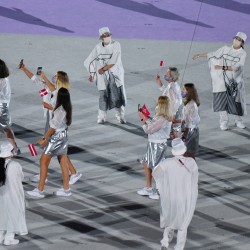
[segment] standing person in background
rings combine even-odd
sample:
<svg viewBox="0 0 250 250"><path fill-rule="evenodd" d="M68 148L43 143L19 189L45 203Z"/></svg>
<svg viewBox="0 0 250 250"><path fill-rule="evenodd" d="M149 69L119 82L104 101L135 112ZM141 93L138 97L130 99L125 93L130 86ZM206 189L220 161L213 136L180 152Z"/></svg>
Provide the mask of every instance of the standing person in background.
<svg viewBox="0 0 250 250"><path fill-rule="evenodd" d="M124 108L126 104L126 97L124 83L124 69L122 64L121 55L121 47L119 42L115 41L111 38L111 34L108 27L104 27L99 29L99 37L101 42L97 44L90 54L84 62L84 65L90 74L88 80L91 82L96 81L98 92L99 90L99 108L97 120L97 124L102 124L106 122L107 110L115 108L116 110L116 117L121 124L126 123L124 112L125 112Z"/></svg>
<svg viewBox="0 0 250 250"><path fill-rule="evenodd" d="M25 211L24 192L22 184L22 181L24 178L21 165L16 161L12 161L13 151L13 147L7 140L1 144L0 161L0 217L1 215L0 224L0 244L9 245L15 245L19 243L19 240L15 239L14 240L15 234L22 235L28 234L25 216Z"/></svg>
<svg viewBox="0 0 250 250"><path fill-rule="evenodd" d="M147 196L152 199L159 199L158 193L152 187L152 170L158 165L160 161L166 157L167 143L167 139L169 138L172 122L172 115L170 112L170 102L168 96L159 96L157 101L156 114L151 121L141 112L137 111L143 125L143 130L148 136L147 151L142 160L142 164L144 169L146 180L146 186L142 189L137 191L138 195Z"/></svg>
<svg viewBox="0 0 250 250"><path fill-rule="evenodd" d="M238 128L244 129L245 127L242 118L246 113L245 90L243 76L243 70L245 62L246 56L246 52L244 49L244 44L247 38L246 34L242 32L238 32L234 38L232 46L224 46L214 52L193 55L193 60L197 59L201 57L206 57L208 60L212 82L213 94L213 106L214 112L219 112L220 116L220 130L229 130L229 119L228 114L234 114L235 123Z"/></svg>
<svg viewBox="0 0 250 250"><path fill-rule="evenodd" d="M63 187L54 193L58 196L69 196L72 194L69 185L69 174L67 162L68 160L67 156L68 146L68 126L70 126L72 121L72 107L70 98L70 94L66 88L60 88L58 91L57 101L53 113L52 118L50 121L50 127L44 137L37 142L39 145L44 146L44 152L40 159L40 178L39 182L38 187L31 191L27 191L28 195L38 198L45 198L44 190L45 182L47 175L50 162L53 156L58 156L61 167L63 179Z"/></svg>
<svg viewBox="0 0 250 250"><path fill-rule="evenodd" d="M195 155L197 154L199 146L199 127L200 118L198 110L200 103L197 91L193 83L186 83L183 88L182 91L182 95L184 99L183 101L184 105L183 112L183 129L182 140L184 141L187 148L187 153L186 151L185 156L194 158L195 160Z"/></svg>
<svg viewBox="0 0 250 250"><path fill-rule="evenodd" d="M51 82L47 77L43 71L41 71L40 75L35 75L26 67L24 63L22 63L19 67L29 78L41 88L45 88L46 89L48 94L43 96L43 105L45 112L46 120L45 129L45 133L48 131L49 127L49 122L52 118L53 110L55 106L56 103L58 90L63 87L67 89L68 90L70 89L70 85L69 78L66 72L62 71L57 71L57 72L53 77ZM81 177L83 173L77 172L70 159L68 155L67 157L68 159L67 164L70 172L71 172L69 184L71 185L78 181ZM30 180L34 182L39 182L40 176L41 175L36 175ZM60 159L58 158L59 163L60 163Z"/></svg>
<svg viewBox="0 0 250 250"><path fill-rule="evenodd" d="M162 92L162 95L165 95L169 97L170 101L170 111L172 112L173 116L172 126L170 136L171 140L178 137L178 132L180 131L181 127L182 102L181 89L179 83L177 82L179 78L179 73L177 68L175 67L169 67L164 76L164 78L168 84L165 86L162 82L159 75L157 74L156 78L156 82Z"/></svg>
<svg viewBox="0 0 250 250"><path fill-rule="evenodd" d="M0 127L6 137L13 147L13 155L20 155L21 151L20 150L17 146L15 138L14 133L11 128L11 118L9 112L9 105L11 97L11 92L9 80L9 70L6 64L3 60L0 59Z"/></svg>
<svg viewBox="0 0 250 250"><path fill-rule="evenodd" d="M160 203L161 207L160 212L160 227L164 229L163 239L161 240L162 250L167 250L170 243L174 235L174 230L178 230L177 237L177 242L174 250L183 250L186 242L187 233L187 229L193 217L198 195L198 167L194 159L183 156L186 150L186 147L180 138L177 138L172 141L172 153L174 157L163 160L153 171L153 176L156 182L156 186L160 195Z"/></svg>

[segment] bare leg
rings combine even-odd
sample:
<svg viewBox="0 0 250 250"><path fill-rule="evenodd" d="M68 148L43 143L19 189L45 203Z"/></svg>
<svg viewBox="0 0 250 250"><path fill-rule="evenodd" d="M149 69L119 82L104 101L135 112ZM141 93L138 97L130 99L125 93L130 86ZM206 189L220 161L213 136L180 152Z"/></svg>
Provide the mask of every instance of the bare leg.
<svg viewBox="0 0 250 250"><path fill-rule="evenodd" d="M68 155L67 156L67 165L69 170L71 174L76 174L76 172L77 172L70 159ZM59 164L62 164L60 163L62 156L63 155L57 157L58 159Z"/></svg>
<svg viewBox="0 0 250 250"><path fill-rule="evenodd" d="M146 182L146 187L148 188L152 187L152 170L149 168L148 167L145 161L142 161L142 164L145 172Z"/></svg>
<svg viewBox="0 0 250 250"><path fill-rule="evenodd" d="M40 178L38 186L38 190L42 192L44 190L45 182L45 181L47 177L48 170L49 164L51 160L52 156L50 155L45 154L43 153L40 159Z"/></svg>
<svg viewBox="0 0 250 250"><path fill-rule="evenodd" d="M14 133L11 128L5 128L3 129L4 133L5 137L6 137L13 147L15 150L17 147L17 145L15 139Z"/></svg>
<svg viewBox="0 0 250 250"><path fill-rule="evenodd" d="M62 155L60 162L62 172L63 180L63 186L64 190L68 190L69 188L69 174L68 163L68 159L67 155Z"/></svg>

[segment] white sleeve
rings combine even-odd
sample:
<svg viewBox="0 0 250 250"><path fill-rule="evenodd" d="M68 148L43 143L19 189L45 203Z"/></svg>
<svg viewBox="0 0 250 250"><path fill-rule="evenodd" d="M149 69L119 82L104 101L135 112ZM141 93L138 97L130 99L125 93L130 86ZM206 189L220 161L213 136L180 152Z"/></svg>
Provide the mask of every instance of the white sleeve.
<svg viewBox="0 0 250 250"><path fill-rule="evenodd" d="M165 117L164 119L161 115L161 117L157 117L153 118L153 120L143 125L143 129L146 134L152 134L161 129L165 121Z"/></svg>
<svg viewBox="0 0 250 250"><path fill-rule="evenodd" d="M55 129L60 128L66 116L66 112L62 109L60 107L56 109L53 113L53 117L50 122L50 127Z"/></svg>

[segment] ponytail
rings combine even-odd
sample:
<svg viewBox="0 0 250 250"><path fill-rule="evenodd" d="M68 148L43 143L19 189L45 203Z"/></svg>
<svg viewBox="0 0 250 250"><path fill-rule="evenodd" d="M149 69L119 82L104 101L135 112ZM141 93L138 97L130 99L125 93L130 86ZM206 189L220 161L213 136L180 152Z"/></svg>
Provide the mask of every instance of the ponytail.
<svg viewBox="0 0 250 250"><path fill-rule="evenodd" d="M5 185L6 177L6 173L5 162L5 158L0 158L0 187L3 185Z"/></svg>

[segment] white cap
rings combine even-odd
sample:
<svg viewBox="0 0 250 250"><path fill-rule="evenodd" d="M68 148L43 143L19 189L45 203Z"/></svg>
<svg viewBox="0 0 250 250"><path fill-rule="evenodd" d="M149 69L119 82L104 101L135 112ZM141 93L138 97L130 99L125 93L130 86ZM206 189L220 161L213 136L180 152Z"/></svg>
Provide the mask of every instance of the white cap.
<svg viewBox="0 0 250 250"><path fill-rule="evenodd" d="M0 148L1 154L0 152L0 157L2 158L6 158L10 156L13 156L12 149L13 151L13 147L8 141L4 141L1 145Z"/></svg>
<svg viewBox="0 0 250 250"><path fill-rule="evenodd" d="M99 36L101 36L105 33L110 33L110 31L108 27L103 27L99 29Z"/></svg>
<svg viewBox="0 0 250 250"><path fill-rule="evenodd" d="M183 155L186 151L187 149L183 141L179 138L176 138L172 140L172 153L174 156Z"/></svg>
<svg viewBox="0 0 250 250"><path fill-rule="evenodd" d="M243 32L239 32L235 35L238 37L239 37L245 42L247 38L247 35Z"/></svg>

